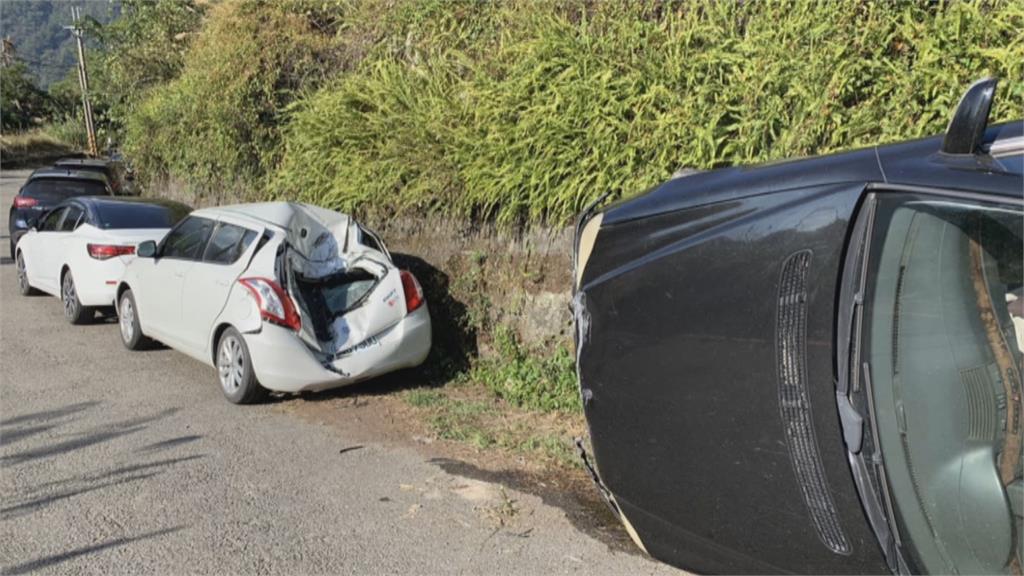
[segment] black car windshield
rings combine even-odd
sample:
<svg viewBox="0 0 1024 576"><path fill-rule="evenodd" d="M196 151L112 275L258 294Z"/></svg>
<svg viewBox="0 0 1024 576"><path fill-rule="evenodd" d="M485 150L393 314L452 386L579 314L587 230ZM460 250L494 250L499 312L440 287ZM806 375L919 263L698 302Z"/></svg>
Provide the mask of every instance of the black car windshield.
<svg viewBox="0 0 1024 576"><path fill-rule="evenodd" d="M1024 278L1022 274L1024 218L1019 207L887 195L879 201L875 224L876 246L872 248L873 272L865 301L868 326L866 356L870 363L871 385L880 444L900 530L920 569L928 573L973 574L1011 573L1021 560L1020 539L1022 515L1021 400L1021 368L1024 337Z"/></svg>
<svg viewBox="0 0 1024 576"><path fill-rule="evenodd" d="M98 202L94 208L98 221L97 226L103 229L132 229L171 228L189 213L188 207L183 206L128 202Z"/></svg>
<svg viewBox="0 0 1024 576"><path fill-rule="evenodd" d="M38 178L30 181L22 191L22 196L39 200L43 202L56 204L65 199L79 196L102 195L109 195L109 191L104 183L94 180L66 178Z"/></svg>

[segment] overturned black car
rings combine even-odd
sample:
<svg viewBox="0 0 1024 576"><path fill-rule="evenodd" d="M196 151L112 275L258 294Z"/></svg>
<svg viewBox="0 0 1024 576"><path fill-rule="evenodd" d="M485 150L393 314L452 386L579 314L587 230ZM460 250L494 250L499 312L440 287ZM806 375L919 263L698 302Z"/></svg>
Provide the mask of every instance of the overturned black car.
<svg viewBox="0 0 1024 576"><path fill-rule="evenodd" d="M593 453L587 461L600 489L636 543L657 559L701 573L1021 573L1024 502L1022 475L1021 371L1024 340L1024 135L1021 121L987 127L996 81L988 78L973 85L963 97L944 136L763 167L726 169L677 177L636 198L584 212L577 227L574 298L578 373Z"/></svg>

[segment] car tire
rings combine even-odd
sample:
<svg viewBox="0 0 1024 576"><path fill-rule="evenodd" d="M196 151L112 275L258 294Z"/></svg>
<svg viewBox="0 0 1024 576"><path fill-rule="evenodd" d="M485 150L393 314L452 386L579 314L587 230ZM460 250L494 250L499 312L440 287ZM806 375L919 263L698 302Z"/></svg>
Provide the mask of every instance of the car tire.
<svg viewBox="0 0 1024 576"><path fill-rule="evenodd" d="M248 348L242 335L233 327L228 327L222 333L217 343L216 366L218 373L218 379L225 397L234 404L248 404L257 402L266 397L268 391L259 384L255 375Z"/></svg>
<svg viewBox="0 0 1024 576"><path fill-rule="evenodd" d="M19 251L15 256L17 271L17 278L19 287L19 291L22 296L31 296L38 295L40 292L31 286L28 279L23 256Z"/></svg>
<svg viewBox="0 0 1024 576"><path fill-rule="evenodd" d="M129 289L120 294L117 310L119 329L122 342L127 349L135 351L144 349L150 346L152 342L142 331L133 292Z"/></svg>
<svg viewBox="0 0 1024 576"><path fill-rule="evenodd" d="M94 317L95 310L91 307L83 306L77 295L77 293L72 272L69 270L64 273L61 282L61 299L66 319L73 325L79 325L91 322Z"/></svg>

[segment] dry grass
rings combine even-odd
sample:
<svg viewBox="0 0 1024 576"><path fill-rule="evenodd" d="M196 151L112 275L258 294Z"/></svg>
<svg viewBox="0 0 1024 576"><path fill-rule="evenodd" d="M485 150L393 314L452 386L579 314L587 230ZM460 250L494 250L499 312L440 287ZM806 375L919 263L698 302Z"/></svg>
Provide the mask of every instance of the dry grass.
<svg viewBox="0 0 1024 576"><path fill-rule="evenodd" d="M40 163L76 152L73 148L41 129L36 129L26 132L0 135L0 164L5 168L10 168Z"/></svg>

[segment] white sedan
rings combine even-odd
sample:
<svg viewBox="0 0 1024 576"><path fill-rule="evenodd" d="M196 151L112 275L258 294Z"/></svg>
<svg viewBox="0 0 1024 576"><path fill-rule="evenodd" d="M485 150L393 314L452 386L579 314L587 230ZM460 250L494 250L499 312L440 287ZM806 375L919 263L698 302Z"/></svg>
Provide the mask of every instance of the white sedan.
<svg viewBox="0 0 1024 576"><path fill-rule="evenodd" d="M66 318L75 325L91 321L97 308L114 306L117 283L121 279L127 262L134 258L136 243L162 238L170 228L191 211L190 207L175 202L107 197L77 197L60 203L44 215L17 243L15 256L20 293L26 296L41 291L61 298Z"/></svg>
<svg viewBox="0 0 1024 576"><path fill-rule="evenodd" d="M281 202L226 206L193 212L157 243L142 242L116 290L122 342L130 349L139 349L150 337L216 368L224 395L233 403L255 402L269 390L288 392L311 391L340 386L422 363L431 348L431 322L421 287L412 273L397 268L381 240L347 215L304 204Z"/></svg>

